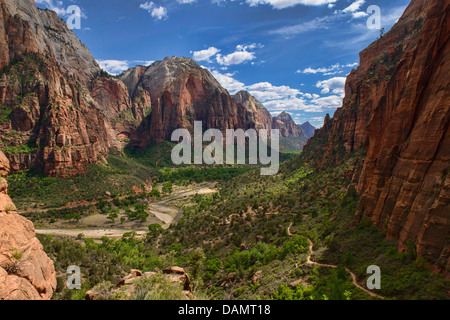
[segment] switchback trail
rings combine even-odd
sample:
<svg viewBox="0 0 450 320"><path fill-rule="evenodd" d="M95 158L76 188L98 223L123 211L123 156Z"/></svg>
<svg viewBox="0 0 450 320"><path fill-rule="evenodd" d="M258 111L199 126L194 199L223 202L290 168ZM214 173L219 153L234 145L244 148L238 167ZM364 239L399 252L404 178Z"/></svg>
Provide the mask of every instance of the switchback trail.
<svg viewBox="0 0 450 320"><path fill-rule="evenodd" d="M314 265L329 268L337 268L338 266L331 264L326 264L315 262L312 260L312 256L315 252L313 248L314 244L313 243L310 239L308 239L309 243L309 248L310 254L308 255L306 264L310 265ZM357 280L357 276L347 268L344 269L351 275L353 284L358 288L364 291L368 294L373 297L377 297L381 299L385 299L385 298L372 292L365 288L360 285ZM291 233L291 228L294 224L292 222L287 229L287 232L289 236L290 236L294 235Z"/></svg>
<svg viewBox="0 0 450 320"><path fill-rule="evenodd" d="M310 245L309 247L310 253L308 257L307 256L307 260L306 264L313 265L315 265L328 268L337 268L338 266L331 264L324 264L312 261L311 257L315 252L313 248L314 244L313 243L309 238L308 240ZM359 284L357 280L357 276L347 268L344 269L351 275L353 284L358 288L362 290L368 294L373 297L377 297L381 299L385 299L385 298L370 291Z"/></svg>

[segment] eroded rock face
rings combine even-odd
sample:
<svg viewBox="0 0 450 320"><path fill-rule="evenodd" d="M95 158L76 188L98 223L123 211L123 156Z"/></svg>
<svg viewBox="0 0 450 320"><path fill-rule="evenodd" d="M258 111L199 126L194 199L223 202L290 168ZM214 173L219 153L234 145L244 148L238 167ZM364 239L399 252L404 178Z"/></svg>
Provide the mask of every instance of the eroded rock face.
<svg viewBox="0 0 450 320"><path fill-rule="evenodd" d="M450 111L450 91L448 79L450 69L449 34L449 0L413 0L397 24L381 39L376 41L360 54L360 66L347 77L346 94L342 107L336 111L333 119L327 118L324 126L308 144L304 151L316 157L318 166L339 162L343 155L364 147L367 154L357 188L361 194L359 211L387 232L387 237L399 240L401 250L405 250L408 240L416 245L418 254L426 257L441 267L450 265L450 244L449 240L450 224L450 200L448 173L450 165L450 137L449 133Z"/></svg>
<svg viewBox="0 0 450 320"><path fill-rule="evenodd" d="M3 175L0 179L0 300L47 300L51 298L56 287L56 276L53 263L44 252L42 246L39 241L35 236L34 226L30 221L15 213L16 208L7 194L7 184L4 178L9 171L8 163L4 154L0 151L0 171Z"/></svg>
<svg viewBox="0 0 450 320"><path fill-rule="evenodd" d="M261 128L271 129L268 111L255 102L243 105L233 97L219 84L208 70L202 68L193 60L181 57L173 57L156 62L147 68L139 66L131 69L122 74L120 78L127 86L132 99L136 99L136 95L142 92L148 92L151 97L152 111L146 122L141 124L140 133L140 144L145 145L151 141L158 142L171 139L172 132L179 128L193 129L194 121L202 121L204 129L214 128L223 131L227 129L238 129Z"/></svg>
<svg viewBox="0 0 450 320"><path fill-rule="evenodd" d="M172 132L179 128L192 129L194 120L203 121L204 129L215 128L223 131L227 129L268 129L272 127L271 116L263 106L252 97L245 97L246 101L238 102L216 81L210 72L202 68L193 60L185 58L167 58L148 67L138 66L125 72L119 79L110 77L101 70L89 51L63 21L53 11L37 9L34 0L0 0L0 70L0 107L2 116L0 120L0 148L10 147L7 153L13 171L41 168L44 174L54 176L71 176L84 172L88 165L96 163L106 155L111 147L121 149L127 145L145 147L155 142L170 140Z"/></svg>
<svg viewBox="0 0 450 320"><path fill-rule="evenodd" d="M96 162L107 154L110 147L122 148L135 134L140 123L151 109L150 98L145 96L132 102L124 84L102 73L97 63L89 51L56 13L51 11L38 9L33 0L0 0L0 67L3 71L0 77L0 107L5 115L0 121L0 135L3 147L17 147L7 154L13 171L39 167L47 175L71 176L84 172L87 166Z"/></svg>
<svg viewBox="0 0 450 320"><path fill-rule="evenodd" d="M255 126L252 128L257 130L262 129L270 130L272 127L272 123L273 119L271 115L263 105L254 97L249 93L245 91L241 91L232 96L235 101L245 107L246 111L246 122Z"/></svg>
<svg viewBox="0 0 450 320"><path fill-rule="evenodd" d="M447 175L450 165L450 88L448 78L450 70L450 47L449 43L450 29L450 1L426 1L420 6L421 1L412 1L410 11L415 8L427 12L416 48L405 52L387 86L383 100L378 104L367 127L366 142L367 155L359 186L362 196L359 209L367 215L372 221L386 230L389 238L399 239L402 250L406 249L408 239L416 244L418 254L427 257L441 266L450 265L450 180Z"/></svg>
<svg viewBox="0 0 450 320"><path fill-rule="evenodd" d="M273 122L272 127L275 129L279 129L280 131L280 136L283 137L290 137L288 136L297 137L303 137L307 138L307 136L301 127L301 126L296 124L288 113L284 112L281 113L281 114L273 119Z"/></svg>

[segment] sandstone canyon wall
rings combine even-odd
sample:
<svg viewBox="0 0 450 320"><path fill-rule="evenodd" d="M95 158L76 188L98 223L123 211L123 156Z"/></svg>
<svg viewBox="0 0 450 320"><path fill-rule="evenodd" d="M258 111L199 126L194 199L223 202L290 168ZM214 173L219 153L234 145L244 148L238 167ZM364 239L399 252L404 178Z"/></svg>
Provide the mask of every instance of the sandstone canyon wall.
<svg viewBox="0 0 450 320"><path fill-rule="evenodd" d="M361 194L359 212L385 230L388 237L399 240L400 250L405 250L409 241L415 245L419 255L426 257L439 266L450 266L450 194L448 174L450 167L450 91L448 77L450 71L449 30L449 0L413 0L395 26L383 37L372 44L360 54L360 66L347 77L343 107L337 110L333 118L327 117L324 126L304 149L319 166L337 163L345 155L363 147L367 154L361 174L354 174L359 178L358 189Z"/></svg>
<svg viewBox="0 0 450 320"><path fill-rule="evenodd" d="M39 167L48 175L73 175L84 171L87 166L100 160L107 154L110 147L121 146L121 140L133 135L139 124L146 117L150 107L149 100L140 100L135 103L131 100L125 87L122 83L103 73L89 51L56 13L51 11L38 9L33 0L0 0L0 129L1 147L6 151L13 171Z"/></svg>

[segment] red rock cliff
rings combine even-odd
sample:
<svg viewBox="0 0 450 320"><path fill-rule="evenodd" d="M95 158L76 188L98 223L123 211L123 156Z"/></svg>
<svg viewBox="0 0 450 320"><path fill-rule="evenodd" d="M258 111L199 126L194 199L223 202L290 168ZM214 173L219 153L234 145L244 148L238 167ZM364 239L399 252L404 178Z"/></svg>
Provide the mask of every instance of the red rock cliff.
<svg viewBox="0 0 450 320"><path fill-rule="evenodd" d="M214 128L222 131L228 129L271 128L271 123L267 120L270 115L264 107L252 109L250 105L245 106L233 98L216 80L209 71L201 67L193 60L181 57L173 57L156 62L148 67L135 67L122 74L120 78L127 86L130 95L134 98L143 92L148 92L151 97L152 110L147 122L142 124L140 132L141 140L139 144L143 145L153 142L159 142L171 139L171 135L174 130L180 128L193 129L193 121L202 121L205 129Z"/></svg>
<svg viewBox="0 0 450 320"><path fill-rule="evenodd" d="M102 73L94 58L86 47L57 15L53 11L37 9L34 0L0 0L0 132L1 144L11 163L11 169L15 171L35 167L41 167L46 175L73 175L84 171L89 164L96 163L106 155L110 147L123 147L126 141L134 136L140 122L148 114L151 107L150 99L144 95L139 99L132 101L124 84Z"/></svg>
<svg viewBox="0 0 450 320"><path fill-rule="evenodd" d="M450 137L449 133L450 109L450 91L448 77L450 70L449 33L449 0L413 0L399 21L387 34L360 53L360 66L347 77L346 94L342 107L336 111L333 119L327 119L324 126L309 143L305 149L321 165L338 162L343 155L364 146L367 153L358 186L361 196L359 211L387 232L387 237L399 240L400 250L404 250L408 241L416 245L418 254L443 267L450 264L450 244L449 240L450 222L450 196L448 175L450 164Z"/></svg>

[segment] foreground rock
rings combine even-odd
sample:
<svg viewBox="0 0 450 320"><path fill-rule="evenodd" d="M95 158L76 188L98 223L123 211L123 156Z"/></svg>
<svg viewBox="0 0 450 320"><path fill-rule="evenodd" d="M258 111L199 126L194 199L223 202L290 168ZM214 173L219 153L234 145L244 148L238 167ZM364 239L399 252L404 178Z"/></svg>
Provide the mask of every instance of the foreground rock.
<svg viewBox="0 0 450 320"><path fill-rule="evenodd" d="M158 299L162 297L166 299L176 299L189 300L191 296L191 283L189 275L182 268L176 267L171 267L162 271L157 268L154 270L157 272L142 272L134 269L116 285L114 286L109 283L101 283L86 293L86 300L122 300ZM179 295L173 294L178 291Z"/></svg>
<svg viewBox="0 0 450 320"><path fill-rule="evenodd" d="M9 170L8 163L4 161L5 155L0 151L0 171L2 175L0 183L0 300L35 300L50 299L56 287L56 277L53 263L44 252L41 244L35 236L34 226L30 221L15 213L15 207L11 200L7 194L7 184L5 179L3 178Z"/></svg>

